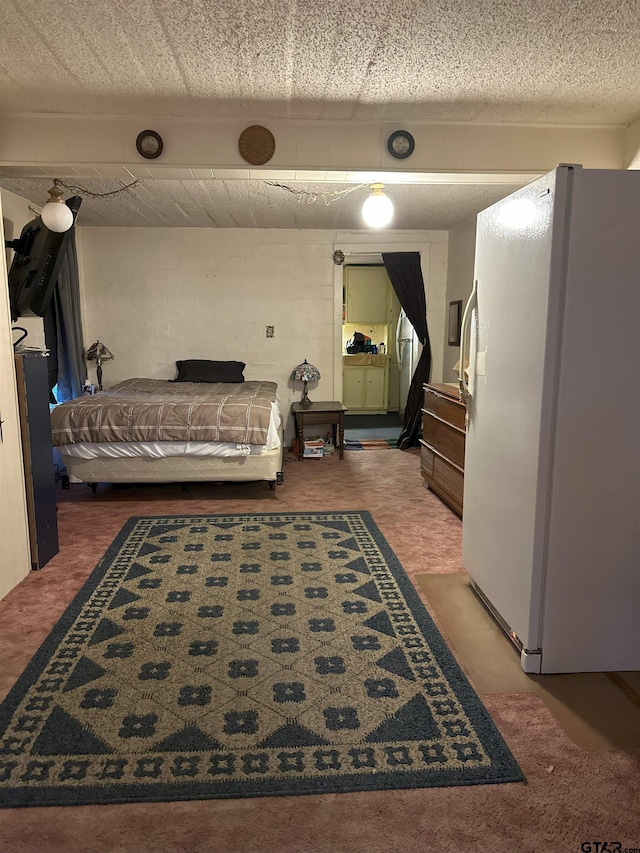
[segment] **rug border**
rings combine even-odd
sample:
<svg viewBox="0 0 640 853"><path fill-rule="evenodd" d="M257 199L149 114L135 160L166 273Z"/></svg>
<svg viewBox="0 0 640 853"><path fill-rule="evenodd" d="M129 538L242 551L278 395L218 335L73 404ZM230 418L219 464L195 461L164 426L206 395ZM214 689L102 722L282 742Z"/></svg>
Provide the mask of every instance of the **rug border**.
<svg viewBox="0 0 640 853"><path fill-rule="evenodd" d="M170 514L133 516L126 521L82 586L53 627L0 705L0 737L4 733L25 693L42 673L51 656L104 576L111 567L138 522L150 519L175 519L284 516L359 515L383 555L415 619L441 665L448 668L447 681L473 725L493 765L489 768L465 769L465 779L458 778L458 771L436 770L397 773L379 773L370 777L358 774L345 774L325 779L295 779L295 791L290 790L293 779L281 780L289 789L282 790L280 781L260 782L260 790L253 790L254 781L226 783L223 790L214 790L200 783L140 784L109 788L84 786L72 787L45 787L38 789L7 788L3 793L12 797L11 803L0 799L0 808L49 806L102 805L259 797L264 796L289 796L385 790L396 791L407 789L495 784L527 781L505 740L444 639L395 553L368 510L335 510L287 511L278 512L250 512ZM401 785L394 784L396 778L403 780Z"/></svg>

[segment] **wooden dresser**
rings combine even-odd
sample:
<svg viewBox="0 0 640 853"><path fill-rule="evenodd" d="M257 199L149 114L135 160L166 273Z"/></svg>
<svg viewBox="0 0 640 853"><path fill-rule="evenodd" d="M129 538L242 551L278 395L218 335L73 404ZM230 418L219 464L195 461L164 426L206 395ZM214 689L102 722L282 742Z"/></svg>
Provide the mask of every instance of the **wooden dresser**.
<svg viewBox="0 0 640 853"><path fill-rule="evenodd" d="M457 386L441 384L424 384L423 435L421 441L421 473L428 487L444 501L456 513L461 516L463 508L464 457L465 451L465 405L459 400Z"/></svg>

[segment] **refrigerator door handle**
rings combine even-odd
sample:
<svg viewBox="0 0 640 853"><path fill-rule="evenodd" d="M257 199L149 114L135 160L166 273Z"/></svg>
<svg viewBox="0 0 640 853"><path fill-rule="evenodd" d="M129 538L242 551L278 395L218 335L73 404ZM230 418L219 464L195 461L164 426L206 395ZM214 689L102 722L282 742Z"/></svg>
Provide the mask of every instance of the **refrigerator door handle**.
<svg viewBox="0 0 640 853"><path fill-rule="evenodd" d="M396 359L400 367L402 362L401 355L400 336L401 330L401 326L403 318L403 310L401 310L398 318L396 330Z"/></svg>
<svg viewBox="0 0 640 853"><path fill-rule="evenodd" d="M460 353L460 357L458 373L460 398L465 404L472 395L470 384L465 373L465 361L468 356L466 351L467 335L467 328L470 324L472 314L477 302L477 289L478 281L474 280L472 290L464 310L461 328ZM473 370L474 366L469 361L469 371Z"/></svg>

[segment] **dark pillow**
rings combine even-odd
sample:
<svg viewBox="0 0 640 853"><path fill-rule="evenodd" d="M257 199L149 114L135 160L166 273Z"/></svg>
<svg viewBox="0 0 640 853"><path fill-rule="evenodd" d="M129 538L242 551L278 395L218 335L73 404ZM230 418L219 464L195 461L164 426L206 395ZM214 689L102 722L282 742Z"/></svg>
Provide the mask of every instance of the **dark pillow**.
<svg viewBox="0 0 640 853"><path fill-rule="evenodd" d="M236 361L216 361L200 359L176 361L178 375L175 381L180 382L227 383L240 383L244 382L243 370L246 365L242 362Z"/></svg>

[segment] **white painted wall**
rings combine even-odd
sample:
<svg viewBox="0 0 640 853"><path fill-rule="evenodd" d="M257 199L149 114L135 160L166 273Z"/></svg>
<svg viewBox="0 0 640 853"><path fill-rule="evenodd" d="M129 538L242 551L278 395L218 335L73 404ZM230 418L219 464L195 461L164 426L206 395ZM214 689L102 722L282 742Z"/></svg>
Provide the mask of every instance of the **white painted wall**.
<svg viewBox="0 0 640 853"><path fill-rule="evenodd" d="M464 307L472 289L475 254L476 216L467 219L449 231L448 255L445 310L448 317L449 304L451 301L462 300ZM460 356L460 346L448 346L446 333L443 337L443 382L457 382L457 377L452 368Z"/></svg>
<svg viewBox="0 0 640 853"><path fill-rule="evenodd" d="M233 177L292 178L290 171L310 170L373 170L385 172L428 171L518 171L546 172L561 162L581 163L587 168L623 168L626 129L619 127L578 127L422 122L412 122L404 126L415 136L415 150L409 161L398 161L388 153L386 142L390 133L397 129L397 123L340 121L272 120L268 125L276 140L275 156L264 167L251 167L239 156L238 137L248 124L242 119L208 120L181 117L143 116L18 115L6 115L0 127L0 165L34 167L34 174L62 176L149 177L212 179L232 176L226 170L233 170ZM144 127L152 127L162 135L165 147L158 161L143 161L134 148L137 135ZM340 174L334 174L331 179L340 180Z"/></svg>
<svg viewBox="0 0 640 853"><path fill-rule="evenodd" d="M0 418L1 424L0 447L0 600L28 574L31 566L24 476L15 374L15 366L9 310L8 290L4 284L0 288ZM4 257L0 257L0 280L6 282L7 271ZM5 238L2 226L2 205L0 202L0 240Z"/></svg>
<svg viewBox="0 0 640 853"><path fill-rule="evenodd" d="M305 358L318 367L322 377L317 386L309 385L311 399L327 400L342 399L341 342L342 281L339 267L333 266L333 249L359 245L384 251L422 250L435 369L440 376L446 278L446 232L401 232L382 245L380 235L356 232L239 229L77 228L85 346L100 338L116 357L103 366L105 387L127 377L175 378L175 361L187 358L236 359L246 362L245 379L272 379L278 383L283 412L288 413L292 402L300 398L302 388L288 379L292 369ZM275 326L275 338L266 338L266 325ZM287 439L293 434L291 419L287 417ZM90 369L91 382L96 374Z"/></svg>

